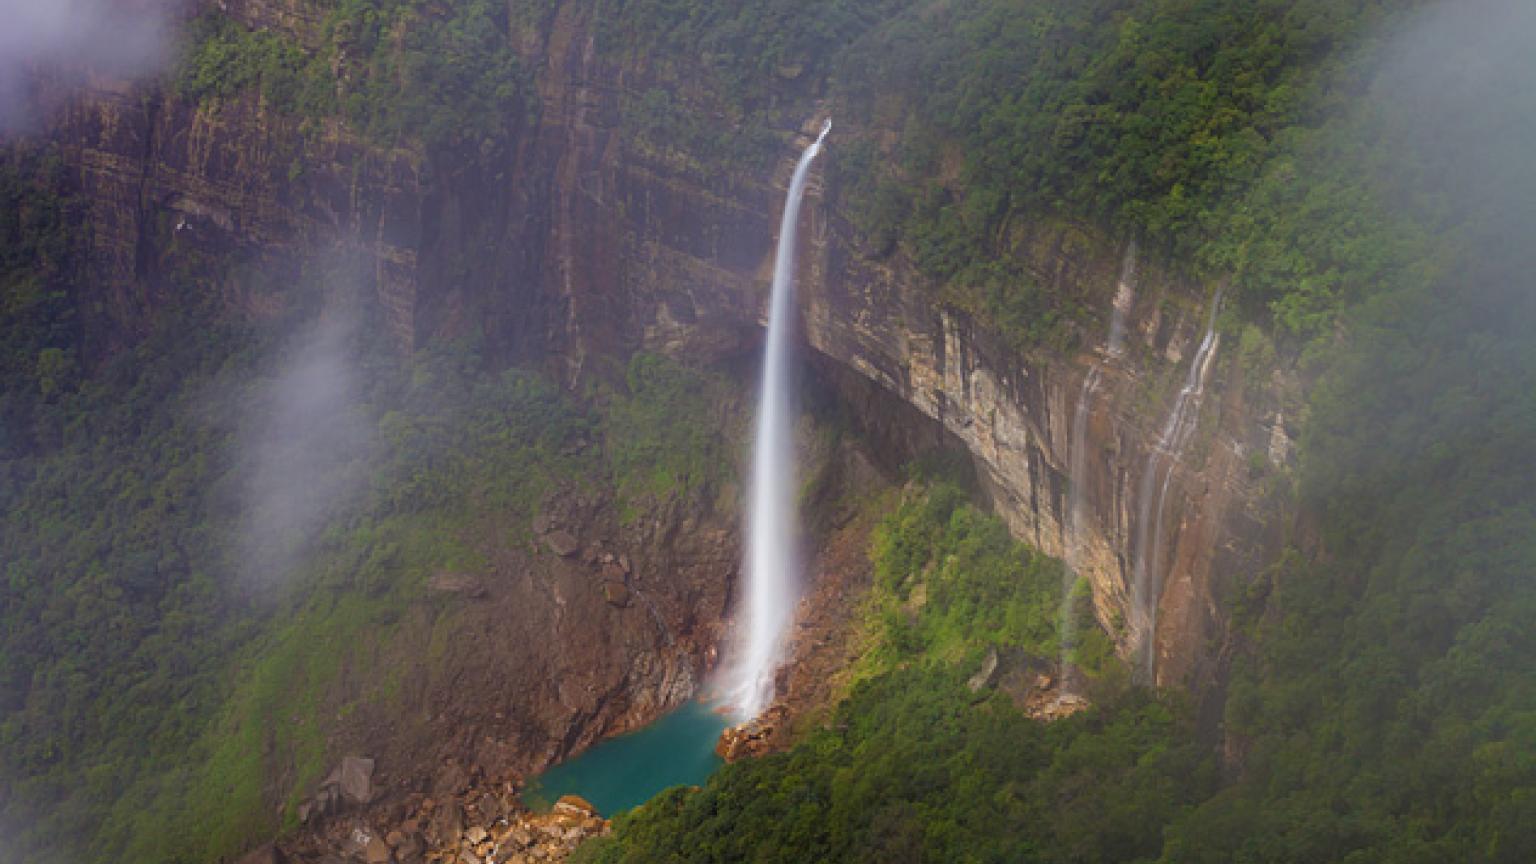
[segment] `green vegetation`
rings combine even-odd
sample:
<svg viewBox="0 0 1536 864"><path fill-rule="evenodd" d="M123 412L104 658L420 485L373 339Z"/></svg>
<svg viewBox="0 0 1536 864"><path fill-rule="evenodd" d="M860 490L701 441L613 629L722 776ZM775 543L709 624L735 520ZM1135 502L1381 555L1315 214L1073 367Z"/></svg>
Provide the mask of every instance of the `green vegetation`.
<svg viewBox="0 0 1536 864"><path fill-rule="evenodd" d="M402 361L378 346L351 345L361 377L348 412L362 419L369 444L329 471L364 471L299 537L281 537L296 553L274 559L249 554L249 487L267 467L250 455L247 405L260 405L272 383L269 358L299 351L283 332L306 329L287 319L252 328L193 314L167 313L142 344L32 406L33 433L18 435L0 462L0 561L0 775L6 782L4 821L28 826L9 834L6 848L46 857L202 862L233 853L279 826L265 802L272 776L289 776L296 794L328 763L326 718L356 707L333 702L338 672L388 648L405 608L422 601L425 577L439 569L476 571L499 543L516 542L549 484L569 482L639 494L705 490L725 477L718 431L726 383L657 357L640 356L631 364L631 390L614 394L597 414L530 372L487 373L472 350L437 345ZM368 690L391 699L388 680Z"/></svg>
<svg viewBox="0 0 1536 864"><path fill-rule="evenodd" d="M516 33L505 4L476 0L444 4L405 0L341 0L327 13L321 30L320 50L304 49L288 37L269 31L251 32L218 12L204 12L190 25L189 49L172 83L179 93L194 100L225 99L257 87L269 108L311 119L338 115L363 134L385 144L418 139L430 147L480 143L478 139L495 136L517 123L533 107L525 94L530 84L511 46Z"/></svg>
<svg viewBox="0 0 1536 864"><path fill-rule="evenodd" d="M1416 4L1408 0L1392 12L1374 0L1259 0L1239 5L1215 0L968 0L938 8L914 9L860 42L835 77L844 110L863 123L901 131L894 148L863 144L841 164L849 209L875 248L899 247L944 289L945 298L984 316L1021 348L1045 338L1075 298L1050 297L1035 282L1030 249L1019 249L1015 226L1064 216L1141 236L1147 249L1210 276L1231 277L1250 312L1268 311L1287 331L1305 338L1324 332L1343 307L1393 284L1390 252L1413 240L1381 207L1372 174L1382 140L1342 118L1364 92L1373 58L1358 38Z"/></svg>
<svg viewBox="0 0 1536 864"><path fill-rule="evenodd" d="M250 470L237 461L236 411L209 394L249 392L261 341L224 325L171 315L134 351L120 355L74 390L34 406L37 447L5 454L0 555L3 560L0 703L1 770L16 801L47 808L30 821L36 838L90 837L100 831L95 857L107 857L147 837L178 838L176 850L136 848L136 859L205 860L209 848L232 851L252 827L230 820L262 817L263 749L249 735L296 734L277 709L308 702L322 685L329 642L344 616L371 616L405 601L428 567L461 565L476 504L507 509L536 492L541 476L571 468L550 446L580 422L547 386L522 376L481 382L423 359L383 380L409 375L377 422L387 447L364 504L328 514L318 565L290 583L295 593L272 610L255 595L286 584L274 573L263 589L240 581L241 513L234 504ZM179 830L173 778L202 780L195 819L205 830ZM209 722L220 704L245 734L209 733ZM254 667L248 678L229 687L228 671ZM286 619L282 633L263 634Z"/></svg>
<svg viewBox="0 0 1536 864"><path fill-rule="evenodd" d="M975 656L954 634L990 631L987 619L950 629L942 612L891 620L892 644L913 647L858 688L833 723L785 755L729 769L700 793L672 792L620 823L618 837L591 852L596 860L1154 860L1171 862L1520 862L1536 857L1536 641L1528 624L1536 610L1536 513L1527 476L1536 459L1536 295L1533 291L1536 176L1527 154L1536 137L1535 64L1517 25L1496 33L1447 23L1467 13L1451 4L1431 19L1392 18L1372 4L1258 3L1153 3L1078 4L1075 20L1058 4L956 4L928 14L982 22L955 43L986 46L1010 31L1043 40L1066 20L1086 29L1048 51L978 51L909 73L942 82L921 95L981 106L949 130L908 122L889 174L873 149L849 167L849 199L890 218L884 239L900 247L952 282L991 262L1013 214L1066 212L1136 229L1211 272L1236 273L1247 304L1238 360L1259 367L1275 362L1276 343L1250 323L1261 313L1284 335L1307 336L1311 388L1298 489L1321 534L1235 594L1233 616L1240 638L1219 741L1194 744L1189 725L1159 726L1151 737L1164 752L1230 753L1225 780L1191 762L1146 760L1136 781L1097 780L1090 795L1107 806L1129 801L1146 822L1112 811L1085 822L1045 811L992 836L996 803L1044 787L1047 801L1083 788L1000 747L973 761L950 750L905 751L908 741L949 741L941 722L906 735L909 717L973 718L957 671L938 681L945 657ZM1085 102L1043 102L1015 116L1036 131L1014 136L997 107L1065 85L1038 71L968 77L951 91L943 74L1012 62L1071 69L1097 96ZM1014 733L1009 745L1027 750L1036 735L1082 736L1066 746L1113 749L1141 708L1110 696L1085 719ZM927 525L882 537L881 587L900 599L913 566L944 572L920 551L951 540ZM872 110L906 109L909 99L880 99L910 58L889 53L885 74L868 74ZM1387 20L1389 39L1351 54L1351 34ZM989 172L1009 165L1030 171L1016 187ZM964 753L982 751L988 732L969 726ZM1149 807L1125 796L1126 787L1160 789ZM938 50L909 22L913 52ZM1038 187L1056 199L1021 203L1014 195ZM1107 835L1131 838L1108 851L1092 845ZM982 156L1008 145L1019 149L990 163ZM960 820L973 811L989 816L978 827ZM1010 21L1003 8L1041 12ZM986 562L964 562L966 572L988 573ZM925 181L959 164L952 181ZM986 775L983 795L966 782ZM1257 90L1225 89L1247 79Z"/></svg>
<svg viewBox="0 0 1536 864"><path fill-rule="evenodd" d="M986 653L1054 658L1060 565L1023 548L946 484L909 493L876 533L865 651L846 702L789 753L724 769L701 793L674 791L620 821L618 836L584 853L597 861L800 860L1522 862L1536 858L1536 636L1536 514L1526 480L1536 460L1535 272L1536 180L1532 58L1486 75L1516 84L1499 100L1476 75L1499 54L1486 39L1464 65L1395 47L1418 0L1008 0L703 3L592 3L602 53L644 69L619 118L636 142L697 170L765 164L828 86L845 135L834 140L833 189L873 250L914 261L944 301L979 314L1021 350L1062 337L1082 298L1056 297L1036 274L1031 226L1089 225L1142 237L1149 254L1234 283L1237 361L1256 371L1303 356L1311 391L1297 492L1320 531L1234 598L1238 646L1220 741L1198 739L1189 710L1169 695L1132 692L1079 593L1077 663L1089 673L1096 708L1049 726L1025 720L1004 692L972 693L964 684ZM357 410L376 443L361 488L300 538L305 562L271 593L238 582L245 462L238 458L238 413L223 409L256 389L286 321L251 330L192 306L169 311L134 349L93 359L82 352L68 182L51 154L6 150L0 171L0 788L8 853L45 847L70 860L207 861L276 826L261 785L281 764L301 789L325 761L324 717L346 652L379 649L433 568L474 568L554 481L590 484L625 501L709 490L729 475L718 378L663 357L633 357L621 387L581 406L532 373L489 373L471 350L437 346L409 359L370 350ZM512 43L549 16L550 4L342 0L329 6L313 52L207 12L172 86L210 104L256 90L270 107L312 120L337 116L377 142L459 147L515 127L532 107Z"/></svg>
<svg viewBox="0 0 1536 864"><path fill-rule="evenodd" d="M55 153L7 149L0 152L0 455L32 444L36 406L71 388L78 366L75 306L69 292L70 247L66 219L68 201L61 197L63 166Z"/></svg>
<svg viewBox="0 0 1536 864"><path fill-rule="evenodd" d="M866 627L876 637L864 652L855 676L872 677L919 661L976 667L988 648L1018 648L1038 658L1056 658L1060 652L1058 626L1063 565L1013 540L1000 520L969 504L961 487L940 481L923 493L903 501L875 530L872 552L876 581L868 606ZM1085 605L1074 609L1079 640L1074 650L1087 675L1113 689L1124 687L1123 668L1113 657L1111 645Z"/></svg>
<svg viewBox="0 0 1536 864"><path fill-rule="evenodd" d="M1056 651L1055 606L1059 593L1060 565L1010 540L999 521L966 504L959 488L942 483L902 501L880 527L872 548L878 583L872 605L874 645L866 652L853 692L826 725L785 754L727 766L700 792L673 790L619 819L616 838L583 851L591 862L754 861L1129 861L1156 856L1163 825L1215 787L1214 761L1193 739L1186 713L1179 705L1128 690L1120 661L1103 654L1092 668L1102 707L1050 725L1025 717L1002 691L974 693L965 684L988 647L1019 648L1035 656ZM1088 644L1108 643L1083 608Z"/></svg>
<svg viewBox="0 0 1536 864"><path fill-rule="evenodd" d="M721 376L692 368L660 355L640 353L631 358L626 371L626 389L613 397L603 412L605 439L622 505L629 512L636 497L649 494L661 497L719 486L731 471L733 454L726 452L720 434L732 388Z"/></svg>
<svg viewBox="0 0 1536 864"><path fill-rule="evenodd" d="M622 115L632 146L681 165L708 183L722 174L765 170L783 155L784 137L773 130L799 125L810 118L793 112L802 112L805 98L819 91L829 71L845 48L910 0L721 0L600 0L592 5L599 49L610 59L644 68L650 84L642 94L625 96Z"/></svg>

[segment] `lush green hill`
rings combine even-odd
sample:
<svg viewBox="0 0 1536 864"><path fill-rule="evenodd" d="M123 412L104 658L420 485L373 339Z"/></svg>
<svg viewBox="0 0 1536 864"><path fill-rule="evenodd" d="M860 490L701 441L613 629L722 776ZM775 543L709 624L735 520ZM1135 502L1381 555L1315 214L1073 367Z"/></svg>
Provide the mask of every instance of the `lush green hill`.
<svg viewBox="0 0 1536 864"><path fill-rule="evenodd" d="M1219 737L1202 740L1177 696L1129 692L1097 636L1077 647L1099 690L1091 712L1048 726L1024 719L1004 695L973 695L964 682L989 646L1053 657L1055 565L1008 541L999 525L941 486L906 501L880 534L868 656L835 719L787 754L728 768L700 793L671 792L621 822L615 840L587 852L600 861L1529 861L1536 857L1535 506L1528 479L1536 464L1536 207L1534 15L1517 0L1434 4L1424 0L1038 0L710 2L588 2L603 57L642 68L647 86L621 97L630 146L683 152L694 171L760 167L777 152L780 131L825 103L841 114L831 193L874 254L912 260L941 300L975 311L1022 349L1069 339L1080 302L1037 286L1013 232L1020 220L1076 220L1141 237L1152 255L1234 285L1245 355L1299 364L1312 386L1301 459L1299 548L1256 581L1234 610L1242 634ZM513 513L557 477L629 493L688 483L718 469L720 441L698 434L710 409L700 373L641 357L610 399L579 402L534 374L494 369L470 346L433 346L408 359L357 343L363 370L348 409L375 449L334 504L297 539L312 555L275 599L218 576L244 571L238 495L254 467L240 457L238 404L271 382L268 363L316 304L263 326L235 325L186 284L136 347L105 359L87 355L76 316L83 291L67 227L79 210L51 152L6 149L0 173L0 789L5 843L65 858L205 861L273 828L254 729L272 729L292 762L318 759L321 731L299 722L334 669L337 633L382 639L429 569L475 558L480 504ZM373 142L453 149L514 128L537 108L516 44L546 23L558 4L352 0L328 5L316 53L206 14L168 87L209 103L257 88L270 105L304 118L338 117ZM590 434L605 439L600 451L565 446Z"/></svg>
<svg viewBox="0 0 1536 864"><path fill-rule="evenodd" d="M844 85L872 119L905 123L894 163L873 158L848 170L848 197L868 234L914 258L956 297L969 296L1001 326L1037 328L1064 299L1016 293L1020 274L1007 270L1005 224L1015 213L1102 219L1141 234L1202 271L1233 276L1250 322L1271 322L1279 342L1303 336L1313 376L1299 493L1311 517L1295 551L1254 584L1234 610L1246 641L1236 661L1220 739L1194 748L1191 726L1146 701L1106 699L1086 716L1040 730L959 688L960 668L935 657L873 677L845 702L835 723L783 756L726 770L701 793L672 792L620 822L616 839L590 853L599 861L873 860L1266 862L1381 861L1526 861L1536 854L1536 688L1529 620L1536 607L1536 503L1527 478L1536 461L1536 288L1529 232L1536 227L1536 173L1523 155L1536 141L1529 39L1536 15L1510 2L1409 14L1421 4L1154 1L1143 3L971 2L915 12L869 38ZM1222 779L1198 766L1218 747L1230 760Z"/></svg>

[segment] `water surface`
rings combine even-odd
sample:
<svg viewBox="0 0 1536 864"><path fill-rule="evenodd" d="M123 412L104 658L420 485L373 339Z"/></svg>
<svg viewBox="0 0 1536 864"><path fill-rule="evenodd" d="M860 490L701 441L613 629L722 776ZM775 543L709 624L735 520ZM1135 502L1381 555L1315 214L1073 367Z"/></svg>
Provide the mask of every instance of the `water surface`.
<svg viewBox="0 0 1536 864"><path fill-rule="evenodd" d="M728 718L717 714L710 704L691 702L638 731L603 741L585 752L553 767L530 782L522 797L532 809L546 809L562 795L575 794L592 803L605 818L643 803L664 789L679 785L702 785L723 761L713 752L718 737L728 724Z"/></svg>

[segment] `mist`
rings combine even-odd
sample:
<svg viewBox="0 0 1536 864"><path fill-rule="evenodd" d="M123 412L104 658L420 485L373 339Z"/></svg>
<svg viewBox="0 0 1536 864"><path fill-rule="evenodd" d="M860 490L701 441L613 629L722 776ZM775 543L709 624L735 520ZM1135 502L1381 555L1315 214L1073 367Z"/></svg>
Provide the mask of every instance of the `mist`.
<svg viewBox="0 0 1536 864"><path fill-rule="evenodd" d="M237 442L243 483L239 570L243 587L255 590L279 585L304 562L313 540L335 512L347 504L361 487L373 448L372 427L359 406L360 386L355 345L356 324L348 313L333 311L294 335L284 347L246 405Z"/></svg>
<svg viewBox="0 0 1536 864"><path fill-rule="evenodd" d="M128 79L150 74L162 67L169 57L171 15L177 0L0 0L0 133L28 131L37 120L33 90L41 76L71 87L80 86L92 73Z"/></svg>

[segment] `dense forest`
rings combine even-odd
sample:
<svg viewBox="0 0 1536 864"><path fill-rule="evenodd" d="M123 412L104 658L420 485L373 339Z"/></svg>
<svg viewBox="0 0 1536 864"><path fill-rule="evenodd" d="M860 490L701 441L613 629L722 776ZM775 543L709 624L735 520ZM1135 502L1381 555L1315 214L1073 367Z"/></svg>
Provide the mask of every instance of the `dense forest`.
<svg viewBox="0 0 1536 864"><path fill-rule="evenodd" d="M768 170L812 109L838 117L826 197L872 259L912 266L937 303L972 315L1020 355L1066 356L1098 322L1088 298L1053 293L1018 240L1021 224L1069 222L1140 240L1148 255L1197 280L1231 284L1220 328L1242 347L1224 362L1295 369L1308 385L1298 466L1289 493L1303 515L1290 549L1236 593L1231 674L1218 695L1138 689L1079 595L1075 656L1094 706L1051 724L1026 718L1005 692L966 683L988 651L1033 661L1058 655L1061 565L1011 538L958 477L920 467L884 509L869 552L876 578L859 624L866 647L840 704L787 752L726 766L702 790L674 789L615 821L615 834L582 849L585 861L1527 862L1536 858L1535 504L1526 478L1536 463L1535 247L1536 13L1517 0L1439 3L1428 0L852 0L527 2L344 0L323 4L318 48L245 27L213 6L188 18L185 49L156 86L208 107L250 92L315 136L333 120L375 146L451 156L538 125L540 74L523 56L566 5L592 18L601 60L643 69L617 118L627 146L701 176ZM387 639L434 569L474 567L553 483L573 483L621 498L727 484L736 455L715 414L735 384L720 372L641 352L584 392L570 392L541 368L506 368L473 336L398 354L382 337L347 268L303 274L279 319L240 320L188 281L130 346L108 353L86 343L79 193L49 146L6 146L0 157L0 830L30 860L217 861L295 823L292 805L327 766L322 720L303 720L347 658ZM342 455L315 469L309 500L268 502L300 523L267 523L247 494L274 459L309 471L303 459L247 446L297 361L346 356L335 400L291 420ZM296 770L274 817L265 773L274 746ZM1199 698L1216 699L1217 724L1197 717ZM271 533L253 555L251 524Z"/></svg>

